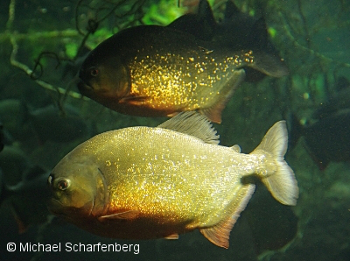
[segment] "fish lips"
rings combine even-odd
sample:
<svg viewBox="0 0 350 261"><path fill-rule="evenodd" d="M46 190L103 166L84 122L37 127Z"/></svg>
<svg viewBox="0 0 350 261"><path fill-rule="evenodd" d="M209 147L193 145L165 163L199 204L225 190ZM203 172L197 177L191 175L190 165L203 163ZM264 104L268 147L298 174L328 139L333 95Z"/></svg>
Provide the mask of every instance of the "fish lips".
<svg viewBox="0 0 350 261"><path fill-rule="evenodd" d="M94 206L94 202L92 203L88 203L83 207L78 209L74 207L70 206L66 206L59 200L54 197L52 197L47 205L49 211L53 214L64 219L69 220L74 220L74 218L84 216L90 216L93 208Z"/></svg>
<svg viewBox="0 0 350 261"><path fill-rule="evenodd" d="M64 211L63 213L64 206L59 200L53 197L51 198L50 198L47 204L48 210L55 215L60 216L64 216Z"/></svg>
<svg viewBox="0 0 350 261"><path fill-rule="evenodd" d="M86 93L89 93L93 91L95 89L92 86L86 83L82 80L80 79L77 83L77 87L80 93L84 95L86 95Z"/></svg>

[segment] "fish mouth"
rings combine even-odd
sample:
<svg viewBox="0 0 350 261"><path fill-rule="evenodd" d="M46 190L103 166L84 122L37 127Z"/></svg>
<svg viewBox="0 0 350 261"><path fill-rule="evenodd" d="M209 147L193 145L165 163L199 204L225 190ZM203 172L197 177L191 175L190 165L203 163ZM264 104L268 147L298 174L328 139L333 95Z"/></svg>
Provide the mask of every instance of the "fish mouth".
<svg viewBox="0 0 350 261"><path fill-rule="evenodd" d="M63 218L67 220L74 220L74 218L79 217L84 213L90 216L93 208L94 206L94 202L89 202L81 208L77 209L73 207L69 207L62 204L60 200L53 198L52 197L47 205L49 211L53 214L59 217Z"/></svg>
<svg viewBox="0 0 350 261"><path fill-rule="evenodd" d="M92 91L94 88L90 85L84 82L84 81L80 79L77 83L78 90L83 94L87 92Z"/></svg>
<svg viewBox="0 0 350 261"><path fill-rule="evenodd" d="M59 216L63 216L65 215L63 211L62 210L64 207L62 203L57 199L55 198L51 198L48 203L47 206L49 211L55 215Z"/></svg>

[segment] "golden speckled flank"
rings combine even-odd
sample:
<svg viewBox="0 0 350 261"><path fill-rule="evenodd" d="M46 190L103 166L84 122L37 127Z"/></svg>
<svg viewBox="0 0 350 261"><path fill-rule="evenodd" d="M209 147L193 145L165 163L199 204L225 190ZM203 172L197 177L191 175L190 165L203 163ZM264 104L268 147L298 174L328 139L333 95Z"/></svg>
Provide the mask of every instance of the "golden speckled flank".
<svg viewBox="0 0 350 261"><path fill-rule="evenodd" d="M224 82L220 82L222 79L229 78L232 73L244 64L255 62L252 51L247 52L243 52L239 55L218 57L215 57L215 52L194 52L188 53L186 57L172 53L161 54L157 53L150 55L142 55L140 50L140 55L136 56L129 66L131 69L131 95L137 97L146 97L144 104L156 109L161 108L163 109L186 106L189 111L210 105L210 101L215 102L216 98L219 94Z"/></svg>

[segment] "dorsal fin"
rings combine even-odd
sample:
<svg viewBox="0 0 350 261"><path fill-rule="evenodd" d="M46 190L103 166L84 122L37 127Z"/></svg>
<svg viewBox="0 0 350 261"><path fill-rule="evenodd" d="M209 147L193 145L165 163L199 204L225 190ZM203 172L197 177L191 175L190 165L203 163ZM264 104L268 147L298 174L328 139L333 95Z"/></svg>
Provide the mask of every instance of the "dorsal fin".
<svg viewBox="0 0 350 261"><path fill-rule="evenodd" d="M247 36L250 42L258 45L257 47L262 49L266 49L268 45L268 35L267 26L264 18L262 16L260 19L256 20L252 26L251 31L250 31L248 36Z"/></svg>
<svg viewBox="0 0 350 261"><path fill-rule="evenodd" d="M204 0L201 0L198 5L198 11L199 21L204 25L207 30L213 30L213 31L209 33L214 33L214 29L215 30L217 25L214 17L213 12L208 1Z"/></svg>
<svg viewBox="0 0 350 261"><path fill-rule="evenodd" d="M219 136L209 120L203 115L197 112L193 111L185 111L187 112L182 112L158 126L160 128L173 130L179 132L193 136L198 138L209 144L219 144Z"/></svg>
<svg viewBox="0 0 350 261"><path fill-rule="evenodd" d="M241 13L240 9L231 1L227 1L226 4L225 12L224 17L225 21L227 21L231 19L232 19L232 17Z"/></svg>

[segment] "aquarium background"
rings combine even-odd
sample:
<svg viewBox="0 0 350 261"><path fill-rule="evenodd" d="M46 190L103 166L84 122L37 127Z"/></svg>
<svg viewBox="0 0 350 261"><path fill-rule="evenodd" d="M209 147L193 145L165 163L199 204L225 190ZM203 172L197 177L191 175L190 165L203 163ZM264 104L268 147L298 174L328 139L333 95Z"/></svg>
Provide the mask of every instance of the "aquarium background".
<svg viewBox="0 0 350 261"><path fill-rule="evenodd" d="M316 123L322 123L316 130L337 143L341 138L346 144L339 149L322 145L314 147L307 146L308 135L292 142L285 158L294 171L299 184L300 194L296 207L286 207L275 202L263 186L259 185L255 194L231 232L229 250L222 249L212 244L197 231L182 235L178 240L164 240L133 241L103 238L93 235L50 215L45 207L46 177L58 161L78 144L103 131L139 125L156 126L166 119L129 116L114 112L95 102L81 96L75 86L69 84L89 50L111 35L125 28L141 24L167 25L182 14L196 11L198 0L144 0L124 1L64 0L60 1L40 0L1 0L0 5L0 118L5 147L0 153L1 183L0 230L0 260L191 260L327 260L350 261L350 168L344 148L349 148L350 126L348 121L323 121L323 117L314 117L320 109L331 107L327 113L331 117L341 111L350 109L350 51L350 2L345 0L326 1L276 0L234 0L240 10L254 17L264 17L268 26L270 39L286 62L290 71L289 75L281 78L265 77L262 81L252 83L244 82L235 93L224 110L222 124L214 124L221 137L221 144L228 146L239 144L245 153L251 152L258 144L268 128L281 119L287 120L290 135L294 138L295 130L306 129ZM33 252L7 251L8 242L14 242L18 248L20 243L54 243L92 244L103 243L140 245L138 251L132 246L128 251L104 252L66 252ZM313 149L321 152L336 151L336 156L324 170L314 161ZM210 1L217 21L222 19L225 0ZM344 136L333 135L329 127L344 130ZM298 127L298 122L305 127Z"/></svg>

